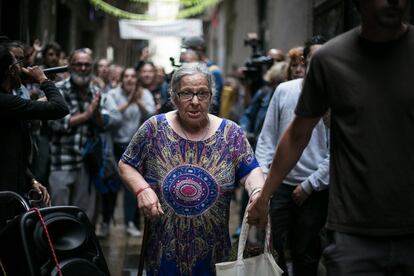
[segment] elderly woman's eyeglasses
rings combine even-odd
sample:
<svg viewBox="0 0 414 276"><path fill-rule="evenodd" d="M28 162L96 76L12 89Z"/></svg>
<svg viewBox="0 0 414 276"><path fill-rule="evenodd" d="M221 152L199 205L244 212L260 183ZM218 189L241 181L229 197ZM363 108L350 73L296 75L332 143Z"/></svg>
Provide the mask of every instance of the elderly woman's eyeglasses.
<svg viewBox="0 0 414 276"><path fill-rule="evenodd" d="M194 96L197 96L198 100L203 101L207 100L211 95L211 92L207 91L191 92L193 91L181 91L177 93L177 94L181 100L186 101L188 101L193 100Z"/></svg>

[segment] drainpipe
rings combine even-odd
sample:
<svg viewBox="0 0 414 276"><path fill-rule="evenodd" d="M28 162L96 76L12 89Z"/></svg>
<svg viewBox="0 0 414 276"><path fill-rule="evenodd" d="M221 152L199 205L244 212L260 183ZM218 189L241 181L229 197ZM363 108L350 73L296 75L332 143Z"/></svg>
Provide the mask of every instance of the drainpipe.
<svg viewBox="0 0 414 276"><path fill-rule="evenodd" d="M260 46L261 49L263 50L265 48L266 40L265 42L266 39L265 34L266 36L267 20L266 16L267 14L267 0L259 0L257 1L258 5L257 11L258 13L258 23L259 33L258 31L259 38L262 42Z"/></svg>

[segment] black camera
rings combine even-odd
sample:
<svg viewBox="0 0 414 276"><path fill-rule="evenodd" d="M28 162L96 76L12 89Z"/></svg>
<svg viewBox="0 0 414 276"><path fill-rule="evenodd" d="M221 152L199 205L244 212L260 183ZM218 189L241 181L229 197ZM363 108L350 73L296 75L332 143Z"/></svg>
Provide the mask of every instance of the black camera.
<svg viewBox="0 0 414 276"><path fill-rule="evenodd" d="M252 55L246 60L244 64L245 68L244 72L244 77L251 82L255 82L261 80L264 73L267 70L273 65L273 58L263 55L261 46L262 42L255 33L249 33L248 38L244 40L244 46L250 46L252 49Z"/></svg>

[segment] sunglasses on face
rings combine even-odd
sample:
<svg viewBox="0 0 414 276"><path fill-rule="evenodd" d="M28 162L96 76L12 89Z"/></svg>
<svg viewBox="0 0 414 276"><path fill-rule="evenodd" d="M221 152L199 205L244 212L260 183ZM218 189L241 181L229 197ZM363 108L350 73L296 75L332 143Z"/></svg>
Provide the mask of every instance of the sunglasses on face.
<svg viewBox="0 0 414 276"><path fill-rule="evenodd" d="M12 63L9 67L10 68L11 68L16 65L21 64L25 63L24 62L24 60L16 60L16 61Z"/></svg>

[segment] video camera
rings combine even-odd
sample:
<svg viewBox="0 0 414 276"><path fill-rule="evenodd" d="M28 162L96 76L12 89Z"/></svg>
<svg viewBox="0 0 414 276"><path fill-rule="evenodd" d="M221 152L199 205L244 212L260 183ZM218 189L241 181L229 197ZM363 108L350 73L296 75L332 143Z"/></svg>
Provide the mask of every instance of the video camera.
<svg viewBox="0 0 414 276"><path fill-rule="evenodd" d="M248 33L247 37L244 41L244 46L250 46L252 49L252 55L245 61L244 65L246 69L243 72L245 78L249 81L253 82L260 81L265 71L270 68L273 64L273 58L263 55L261 45L262 45L262 41L258 39L257 34L255 33Z"/></svg>

